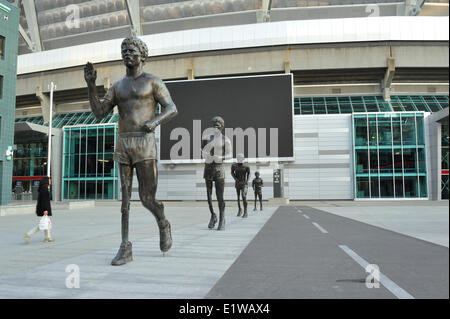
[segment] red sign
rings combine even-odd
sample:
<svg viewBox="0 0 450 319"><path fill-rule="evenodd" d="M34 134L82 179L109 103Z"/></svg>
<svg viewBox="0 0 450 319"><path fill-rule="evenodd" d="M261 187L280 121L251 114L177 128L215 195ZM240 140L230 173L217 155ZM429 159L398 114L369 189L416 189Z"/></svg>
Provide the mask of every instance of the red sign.
<svg viewBox="0 0 450 319"><path fill-rule="evenodd" d="M15 181L27 181L36 180L40 180L45 176L13 176L12 180Z"/></svg>

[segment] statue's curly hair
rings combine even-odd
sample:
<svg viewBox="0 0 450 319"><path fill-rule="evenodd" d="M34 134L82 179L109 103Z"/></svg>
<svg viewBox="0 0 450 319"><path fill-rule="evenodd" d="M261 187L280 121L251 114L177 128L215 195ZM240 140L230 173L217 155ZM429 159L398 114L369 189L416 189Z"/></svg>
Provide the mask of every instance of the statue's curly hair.
<svg viewBox="0 0 450 319"><path fill-rule="evenodd" d="M148 48L145 42L140 39L137 37L133 36L129 36L122 41L121 48L124 49L122 48L126 45L133 45L137 47L141 53L141 58L143 63L145 63L146 58L147 59L149 52Z"/></svg>

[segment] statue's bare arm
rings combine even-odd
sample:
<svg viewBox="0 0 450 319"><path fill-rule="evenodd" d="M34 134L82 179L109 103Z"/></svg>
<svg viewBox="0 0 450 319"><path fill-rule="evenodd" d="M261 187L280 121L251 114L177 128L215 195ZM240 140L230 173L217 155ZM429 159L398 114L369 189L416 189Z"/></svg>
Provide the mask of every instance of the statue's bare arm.
<svg viewBox="0 0 450 319"><path fill-rule="evenodd" d="M88 89L88 95L91 109L94 114L96 118L100 120L110 113L115 105L114 105L113 101L105 98L101 100L98 98L97 93L95 81L96 81L97 73L92 64L92 63L88 62L84 69L84 74Z"/></svg>
<svg viewBox="0 0 450 319"><path fill-rule="evenodd" d="M233 163L231 166L231 174L234 180L236 181L237 179L237 177L235 173L235 166Z"/></svg>
<svg viewBox="0 0 450 319"><path fill-rule="evenodd" d="M248 166L246 169L246 183L247 185L250 177L250 169Z"/></svg>
<svg viewBox="0 0 450 319"><path fill-rule="evenodd" d="M224 155L225 160L228 160L233 158L233 155L231 142L229 138L227 136L225 139L225 157Z"/></svg>

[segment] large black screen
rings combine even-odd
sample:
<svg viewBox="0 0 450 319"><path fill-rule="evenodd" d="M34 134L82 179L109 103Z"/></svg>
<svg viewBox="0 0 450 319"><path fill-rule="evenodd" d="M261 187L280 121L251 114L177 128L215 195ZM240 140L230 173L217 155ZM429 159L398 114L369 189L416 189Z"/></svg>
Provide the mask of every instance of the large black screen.
<svg viewBox="0 0 450 319"><path fill-rule="evenodd" d="M270 144L272 133L272 144L277 143L277 159L293 160L293 112L292 79L291 74L281 75L256 76L165 82L178 109L178 115L167 123L161 126L160 160L178 162L180 158L171 156L171 149L189 134L189 152L181 151L176 154L183 154L184 162L197 162L201 159L198 151L202 132L211 126L211 119L218 115L223 118L229 133L231 129L238 133L239 128L251 134L253 129L256 134L256 145L249 137L244 138L245 143L244 154L246 158L255 158L252 146L256 146L256 161L268 161L273 159L273 152L275 145ZM235 158L238 144L236 136L232 137L233 152ZM178 135L174 132L180 132L180 127L183 134ZM274 139L276 129L278 137L275 141ZM265 152L263 146L265 137ZM171 141L171 131L173 136Z"/></svg>

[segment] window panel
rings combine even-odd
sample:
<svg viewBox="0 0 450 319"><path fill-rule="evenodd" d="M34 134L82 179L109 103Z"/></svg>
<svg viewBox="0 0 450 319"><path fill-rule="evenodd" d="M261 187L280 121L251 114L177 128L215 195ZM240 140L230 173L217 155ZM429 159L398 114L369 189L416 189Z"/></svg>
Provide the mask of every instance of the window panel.
<svg viewBox="0 0 450 319"><path fill-rule="evenodd" d="M115 132L114 127L109 127L105 128L105 135L104 139L105 147L105 152L108 153L113 153L114 151L114 138Z"/></svg>
<svg viewBox="0 0 450 319"><path fill-rule="evenodd" d="M96 175L97 164L96 159L96 154L88 154L86 157L86 163L87 177L95 177Z"/></svg>
<svg viewBox="0 0 450 319"><path fill-rule="evenodd" d="M410 149L403 149L403 153L404 171L406 173L417 173L417 169L416 156L416 151L415 147Z"/></svg>
<svg viewBox="0 0 450 319"><path fill-rule="evenodd" d="M383 198L390 198L394 197L394 181L393 176L389 177L380 177L380 196Z"/></svg>
<svg viewBox="0 0 450 319"><path fill-rule="evenodd" d="M84 180L80 180L79 183L79 199L84 199L82 200L86 199L86 181Z"/></svg>
<svg viewBox="0 0 450 319"><path fill-rule="evenodd" d="M440 105L437 103L427 103L427 105L432 112L437 112L441 110L442 109Z"/></svg>
<svg viewBox="0 0 450 319"><path fill-rule="evenodd" d="M425 145L425 139L424 118L423 114L416 114L416 121L417 139L417 144L420 145Z"/></svg>
<svg viewBox="0 0 450 319"><path fill-rule="evenodd" d="M418 180L417 176L406 176L404 177L405 189L405 198L413 198L418 197Z"/></svg>
<svg viewBox="0 0 450 319"><path fill-rule="evenodd" d="M360 103L352 103L353 111L356 112L366 112L366 108L365 110L364 104Z"/></svg>
<svg viewBox="0 0 450 319"><path fill-rule="evenodd" d="M80 133L80 154L86 154L87 152L87 129L85 128L81 128Z"/></svg>
<svg viewBox="0 0 450 319"><path fill-rule="evenodd" d="M426 168L426 156L425 149L423 148L419 148L418 151L418 159L419 173L424 174L426 174L427 173Z"/></svg>
<svg viewBox="0 0 450 319"><path fill-rule="evenodd" d="M68 191L69 195L69 199L79 199L79 181L69 181L69 187Z"/></svg>
<svg viewBox="0 0 450 319"><path fill-rule="evenodd" d="M415 118L414 114L402 114L401 117L402 133L403 141L403 145L416 145L416 133L415 122Z"/></svg>
<svg viewBox="0 0 450 319"><path fill-rule="evenodd" d="M90 154L95 154L97 150L97 132L96 128L88 128L87 137L87 153Z"/></svg>
<svg viewBox="0 0 450 319"><path fill-rule="evenodd" d="M378 112L379 110L378 105L376 103L372 102L373 103L366 103L367 112Z"/></svg>
<svg viewBox="0 0 450 319"><path fill-rule="evenodd" d="M381 102L379 103L380 111L385 112L389 112L393 111L389 103L387 102Z"/></svg>
<svg viewBox="0 0 450 319"><path fill-rule="evenodd" d="M394 172L397 174L402 174L403 172L403 165L402 152L401 148L395 148L394 151Z"/></svg>
<svg viewBox="0 0 450 319"><path fill-rule="evenodd" d="M378 142L380 146L391 146L392 144L391 118L390 115L383 114L379 114L377 115L378 125L378 138L379 138Z"/></svg>
<svg viewBox="0 0 450 319"><path fill-rule="evenodd" d="M420 190L420 197L426 197L428 196L427 189L427 177L425 176L419 176Z"/></svg>
<svg viewBox="0 0 450 319"><path fill-rule="evenodd" d="M391 106L392 104L392 108L394 112L400 112L404 111L404 110L403 106L399 103L392 103Z"/></svg>
<svg viewBox="0 0 450 319"><path fill-rule="evenodd" d="M87 181L86 184L86 199L96 199L96 193L95 189L96 183L95 181Z"/></svg>
<svg viewBox="0 0 450 319"><path fill-rule="evenodd" d="M377 174L379 173L378 168L379 168L378 163L377 149L370 149L370 156L369 160L370 166L370 174Z"/></svg>
<svg viewBox="0 0 450 319"><path fill-rule="evenodd" d="M327 104L327 113L330 114L338 114L340 113L338 104L336 103L329 103L331 104Z"/></svg>
<svg viewBox="0 0 450 319"><path fill-rule="evenodd" d="M402 198L404 197L403 182L403 177L395 176L395 196L398 198Z"/></svg>
<svg viewBox="0 0 450 319"><path fill-rule="evenodd" d="M369 172L369 158L368 149L359 149L357 150L356 151L356 174L368 174Z"/></svg>
<svg viewBox="0 0 450 319"><path fill-rule="evenodd" d="M355 131L355 146L367 146L367 138L368 140L367 133L367 119L365 115L361 116L362 115L358 116L355 115L354 119Z"/></svg>
<svg viewBox="0 0 450 319"><path fill-rule="evenodd" d="M425 103L415 103L415 105L418 111L430 112L431 110L429 106L429 104Z"/></svg>
<svg viewBox="0 0 450 319"><path fill-rule="evenodd" d="M306 104L301 104L301 114L313 114L313 111L312 104L310 104L304 103Z"/></svg>
<svg viewBox="0 0 450 319"><path fill-rule="evenodd" d="M417 110L414 104L412 103L403 103L403 107L405 111L417 111Z"/></svg>
<svg viewBox="0 0 450 319"><path fill-rule="evenodd" d="M442 175L441 184L441 198L444 199L449 199L449 175Z"/></svg>
<svg viewBox="0 0 450 319"><path fill-rule="evenodd" d="M378 198L380 197L379 188L379 180L378 176L371 176L370 182L371 192L371 198Z"/></svg>
<svg viewBox="0 0 450 319"><path fill-rule="evenodd" d="M324 103L314 103L314 114L326 114L326 110L325 105Z"/></svg>
<svg viewBox="0 0 450 319"><path fill-rule="evenodd" d="M369 114L368 118L369 126L369 145L372 146L376 146L378 142L377 135L377 124L376 115L372 114Z"/></svg>
<svg viewBox="0 0 450 319"><path fill-rule="evenodd" d="M107 180L109 181L105 181L104 184L103 195L104 199L113 199L115 195L114 194L113 185L113 181Z"/></svg>
<svg viewBox="0 0 450 319"><path fill-rule="evenodd" d="M388 149L380 149L379 152L379 160L380 174L393 174L394 172L393 158L392 153L392 149L390 148Z"/></svg>
<svg viewBox="0 0 450 319"><path fill-rule="evenodd" d="M103 165L104 163L104 176L113 176L114 172L114 167L113 154L105 154L104 160Z"/></svg>
<svg viewBox="0 0 450 319"><path fill-rule="evenodd" d="M357 177L356 180L357 186L356 197L359 198L368 198L370 197L369 186L369 181L368 177Z"/></svg>
<svg viewBox="0 0 450 319"><path fill-rule="evenodd" d="M300 111L300 102L298 98L294 98L294 114L297 115L301 114Z"/></svg>
<svg viewBox="0 0 450 319"><path fill-rule="evenodd" d="M350 103L341 103L340 101L339 106L342 114L352 113L353 111Z"/></svg>
<svg viewBox="0 0 450 319"><path fill-rule="evenodd" d="M446 122L441 123L441 145L444 147L448 147L449 145L449 125L448 121Z"/></svg>

